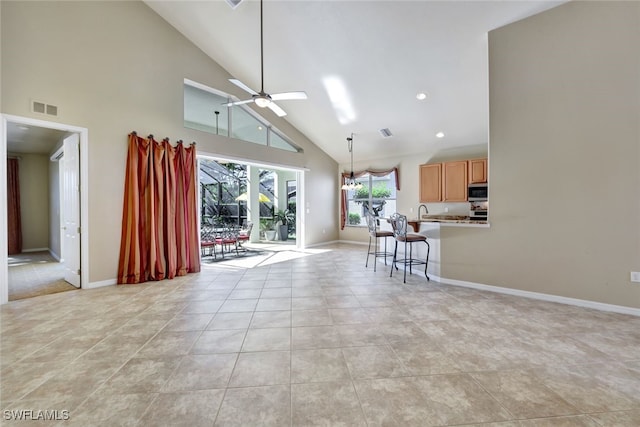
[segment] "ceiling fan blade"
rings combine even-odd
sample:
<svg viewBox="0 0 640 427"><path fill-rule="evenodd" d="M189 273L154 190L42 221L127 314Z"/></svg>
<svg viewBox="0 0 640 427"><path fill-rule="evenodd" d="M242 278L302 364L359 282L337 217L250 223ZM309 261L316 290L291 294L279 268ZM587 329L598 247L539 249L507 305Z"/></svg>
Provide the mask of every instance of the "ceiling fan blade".
<svg viewBox="0 0 640 427"><path fill-rule="evenodd" d="M306 92L302 91L298 91L294 92L287 92L272 94L271 96L272 100L302 100L307 99L307 95Z"/></svg>
<svg viewBox="0 0 640 427"><path fill-rule="evenodd" d="M229 79L230 82L249 93L252 95L256 95L259 94L240 81L236 79Z"/></svg>
<svg viewBox="0 0 640 427"><path fill-rule="evenodd" d="M249 103L254 102L254 101L253 97L252 99L236 101L222 104L223 106L227 106L227 107L245 104Z"/></svg>
<svg viewBox="0 0 640 427"><path fill-rule="evenodd" d="M286 116L287 113L281 108L273 102L270 102L267 107L273 111L278 117L281 117Z"/></svg>

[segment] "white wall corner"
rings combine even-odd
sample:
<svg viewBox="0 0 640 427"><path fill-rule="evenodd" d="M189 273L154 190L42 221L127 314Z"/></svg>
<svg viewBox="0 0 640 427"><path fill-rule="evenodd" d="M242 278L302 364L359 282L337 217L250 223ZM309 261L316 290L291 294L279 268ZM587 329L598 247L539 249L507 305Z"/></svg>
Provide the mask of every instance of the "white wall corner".
<svg viewBox="0 0 640 427"><path fill-rule="evenodd" d="M58 262L62 261L61 260L61 257L56 253L50 249L48 249L49 254Z"/></svg>

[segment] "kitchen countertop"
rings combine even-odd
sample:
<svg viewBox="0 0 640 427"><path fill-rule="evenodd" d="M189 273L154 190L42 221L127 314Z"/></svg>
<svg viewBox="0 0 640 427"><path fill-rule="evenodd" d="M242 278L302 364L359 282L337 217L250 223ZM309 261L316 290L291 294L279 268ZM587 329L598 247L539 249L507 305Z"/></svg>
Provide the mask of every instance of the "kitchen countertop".
<svg viewBox="0 0 640 427"><path fill-rule="evenodd" d="M490 224L486 221L480 220L471 220L468 216L448 215L424 215L419 219L417 218L408 220L408 224L412 226L417 232L419 229L420 223L436 223L442 226L474 227L485 228L489 228Z"/></svg>

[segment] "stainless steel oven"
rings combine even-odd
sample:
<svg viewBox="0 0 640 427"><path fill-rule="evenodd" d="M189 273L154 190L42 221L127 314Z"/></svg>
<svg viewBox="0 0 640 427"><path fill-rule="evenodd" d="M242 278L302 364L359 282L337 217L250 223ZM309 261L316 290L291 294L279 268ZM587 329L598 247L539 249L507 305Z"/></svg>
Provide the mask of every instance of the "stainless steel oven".
<svg viewBox="0 0 640 427"><path fill-rule="evenodd" d="M488 201L488 183L479 183L477 184L469 184L468 189L468 201L472 202L475 201Z"/></svg>

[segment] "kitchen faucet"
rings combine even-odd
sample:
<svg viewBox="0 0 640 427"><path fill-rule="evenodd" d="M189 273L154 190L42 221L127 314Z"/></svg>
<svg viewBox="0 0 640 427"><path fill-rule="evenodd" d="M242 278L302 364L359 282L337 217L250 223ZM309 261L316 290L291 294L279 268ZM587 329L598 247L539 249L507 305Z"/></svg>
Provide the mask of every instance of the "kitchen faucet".
<svg viewBox="0 0 640 427"><path fill-rule="evenodd" d="M418 210L418 219L422 219L421 213L421 209L424 208L425 212L425 214L429 214L427 206L424 204L420 204Z"/></svg>

